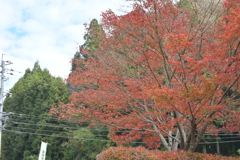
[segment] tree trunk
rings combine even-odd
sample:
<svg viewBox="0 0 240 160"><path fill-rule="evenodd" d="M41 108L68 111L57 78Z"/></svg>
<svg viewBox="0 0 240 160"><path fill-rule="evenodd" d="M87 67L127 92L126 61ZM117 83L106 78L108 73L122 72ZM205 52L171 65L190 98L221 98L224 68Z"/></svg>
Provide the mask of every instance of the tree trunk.
<svg viewBox="0 0 240 160"><path fill-rule="evenodd" d="M196 143L192 143L191 145L190 143L190 146L188 150L190 152L194 152L197 146Z"/></svg>

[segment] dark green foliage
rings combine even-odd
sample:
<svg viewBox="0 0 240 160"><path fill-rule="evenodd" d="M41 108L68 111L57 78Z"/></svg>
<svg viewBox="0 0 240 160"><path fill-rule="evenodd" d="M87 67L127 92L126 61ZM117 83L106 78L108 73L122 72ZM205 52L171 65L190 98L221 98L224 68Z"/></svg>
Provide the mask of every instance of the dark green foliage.
<svg viewBox="0 0 240 160"><path fill-rule="evenodd" d="M43 125L41 124L55 126L60 124L58 121L48 114L49 110L54 106L59 105L63 103L67 103L69 95L68 91L67 86L59 77L53 77L46 68L42 70L37 61L32 70L28 69L26 70L24 75L14 86L11 90L12 96L5 97L4 106L4 111L18 113L14 115L9 116L5 129L7 130L3 132L3 147L2 149L3 159L10 160L18 160L22 159L27 160L35 159L38 157L41 141L49 143L47 154L47 159L60 159L63 155L62 151L64 148L60 146L64 142L69 139L64 138L48 137L39 135L37 134L53 135L53 132L48 132L53 130L55 135L62 136L67 135L62 133L63 129L59 128L52 128L37 126L38 125ZM47 131L41 131L43 130L49 130Z"/></svg>
<svg viewBox="0 0 240 160"><path fill-rule="evenodd" d="M52 77L47 69L42 70L37 62L32 70L28 69L26 70L24 75L14 86L11 90L12 96L5 97L4 106L4 111L18 113L13 115L8 116L7 124L3 133L3 144L2 153L3 159L10 160L36 160L38 157L41 141L48 143L46 156L46 160L77 160L84 159L88 160L95 159L96 155L109 147L112 142L109 142L107 137L108 133L104 127L100 126L96 127L92 130L80 129L81 127L85 128L89 123L85 123L80 126L76 121L71 119L70 121L66 119L57 120L56 116L49 114L49 110L54 107L68 102L69 92L66 84L58 77ZM70 127L79 128L79 130L70 130L63 127ZM56 127L50 127L52 126L58 126Z"/></svg>
<svg viewBox="0 0 240 160"><path fill-rule="evenodd" d="M100 132L97 134L93 132L94 131L87 129L83 128L73 132L72 135L75 139L70 139L70 141L69 142L64 144L64 146L68 149L64 152L64 156L63 160L94 160L96 159L96 155L98 154L109 147L111 144L112 143L108 140L107 139L107 135L101 134Z"/></svg>
<svg viewBox="0 0 240 160"><path fill-rule="evenodd" d="M91 54L95 53L98 48L99 48L99 44L96 42L100 40L103 35L104 37L104 32L101 26L96 19L93 19L90 23L88 29L87 27L87 32L84 36L85 43L81 46L82 49L86 49L89 54Z"/></svg>
<svg viewBox="0 0 240 160"><path fill-rule="evenodd" d="M94 54L97 50L99 48L99 44L98 41L104 36L104 32L101 26L102 25L99 25L97 20L95 19L93 19L90 23L88 28L86 28L87 32L84 36L85 43L80 46L79 47L79 52L76 52L73 59L72 58L72 63L71 72L75 71L77 67L84 68L83 64L79 60L81 59L85 61L87 60L89 56L94 56Z"/></svg>
<svg viewBox="0 0 240 160"><path fill-rule="evenodd" d="M28 68L24 75L14 86L11 90L12 97L7 97L4 102L4 110L6 111L34 115L38 115L43 113L47 113L52 106L67 102L69 94L68 94L66 85L58 76L57 78L50 75L49 71L46 69L42 70L37 62L31 72Z"/></svg>

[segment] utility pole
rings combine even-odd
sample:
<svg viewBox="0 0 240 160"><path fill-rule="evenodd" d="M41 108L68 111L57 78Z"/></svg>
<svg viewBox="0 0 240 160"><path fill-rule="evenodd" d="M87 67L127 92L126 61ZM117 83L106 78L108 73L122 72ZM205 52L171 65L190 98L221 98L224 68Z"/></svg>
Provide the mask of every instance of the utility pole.
<svg viewBox="0 0 240 160"><path fill-rule="evenodd" d="M5 54L2 54L1 64L0 66L2 69L0 73L1 73L1 81L0 96L0 159L2 159L2 138L3 122L3 118L4 120L3 114L4 116L3 111L3 107L4 91L4 81L6 81L7 80L4 74L6 71L5 66L8 65L13 64L9 61L3 61L3 55Z"/></svg>

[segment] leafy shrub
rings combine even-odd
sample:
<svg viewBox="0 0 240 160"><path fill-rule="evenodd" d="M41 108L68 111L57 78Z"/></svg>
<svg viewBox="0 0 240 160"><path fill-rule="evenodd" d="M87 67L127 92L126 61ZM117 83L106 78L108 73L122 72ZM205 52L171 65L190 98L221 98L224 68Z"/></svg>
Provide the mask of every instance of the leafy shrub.
<svg viewBox="0 0 240 160"><path fill-rule="evenodd" d="M157 160L161 159L166 160L183 160L181 159L188 160L240 160L240 157L228 157L217 155L205 154L199 153L195 153L187 152L180 150L168 152L166 151L152 150L148 150L143 147L138 147L134 148L128 147L112 147L104 151L97 156L97 160L146 160Z"/></svg>

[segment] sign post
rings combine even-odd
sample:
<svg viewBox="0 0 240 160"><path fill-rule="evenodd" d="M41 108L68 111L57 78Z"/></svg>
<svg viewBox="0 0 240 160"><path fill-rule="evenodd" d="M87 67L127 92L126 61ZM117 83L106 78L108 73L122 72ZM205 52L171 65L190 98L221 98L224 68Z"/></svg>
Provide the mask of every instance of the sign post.
<svg viewBox="0 0 240 160"><path fill-rule="evenodd" d="M38 160L45 160L47 148L47 143L43 142L41 142L41 146Z"/></svg>

